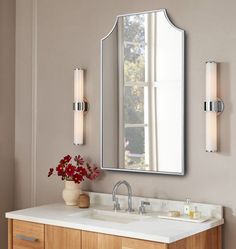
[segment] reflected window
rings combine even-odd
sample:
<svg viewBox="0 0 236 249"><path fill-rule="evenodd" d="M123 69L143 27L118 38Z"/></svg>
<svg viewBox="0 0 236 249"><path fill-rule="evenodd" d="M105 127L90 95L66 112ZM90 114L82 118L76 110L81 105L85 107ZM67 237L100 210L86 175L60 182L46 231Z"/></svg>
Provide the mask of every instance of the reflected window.
<svg viewBox="0 0 236 249"><path fill-rule="evenodd" d="M123 32L119 32L120 56L120 90L123 94L123 102L119 108L123 108L120 126L120 143L124 146L120 146L121 150L120 155L120 162L128 169L137 169L146 170L150 169L150 145L149 140L150 128L149 115L148 111L150 108L150 85L148 82L151 80L148 74L150 65L148 54L152 49L150 48L153 34L149 33L150 16L146 14L140 15L126 16L121 19L119 23Z"/></svg>
<svg viewBox="0 0 236 249"><path fill-rule="evenodd" d="M182 131L179 122L173 130L173 116L179 115L179 110L181 107L181 65L179 61L181 54L176 53L181 44L179 39L173 29L168 29L169 25L164 16L153 13L149 14L142 14L122 17L119 21L118 31L119 69L119 88L121 101L119 106L120 110L119 141L120 139L119 164L128 169L152 170L154 171L165 170L166 158L169 153L169 148L178 146L180 139L174 134L182 134L176 130ZM165 139L173 133L173 146ZM177 111L170 116L173 109ZM175 154L179 153L177 149ZM170 41L172 45L170 48Z"/></svg>

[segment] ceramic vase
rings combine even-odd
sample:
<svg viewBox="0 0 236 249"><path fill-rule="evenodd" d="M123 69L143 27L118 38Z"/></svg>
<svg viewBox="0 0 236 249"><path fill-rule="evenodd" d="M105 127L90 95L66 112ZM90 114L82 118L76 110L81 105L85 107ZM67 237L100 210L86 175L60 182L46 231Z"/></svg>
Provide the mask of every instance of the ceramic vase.
<svg viewBox="0 0 236 249"><path fill-rule="evenodd" d="M65 181L65 187L62 193L63 198L66 204L66 205L70 206L74 206L78 204L78 200L80 193L81 195L80 184L78 184L73 181Z"/></svg>

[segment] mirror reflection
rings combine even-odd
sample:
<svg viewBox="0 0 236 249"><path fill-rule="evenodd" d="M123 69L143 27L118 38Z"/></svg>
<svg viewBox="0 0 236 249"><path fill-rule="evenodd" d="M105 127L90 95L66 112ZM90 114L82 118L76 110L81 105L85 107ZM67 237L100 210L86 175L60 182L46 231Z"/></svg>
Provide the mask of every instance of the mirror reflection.
<svg viewBox="0 0 236 249"><path fill-rule="evenodd" d="M165 10L151 12L119 16L111 33L102 40L102 131L101 155L103 168L115 170L136 171L175 174L184 174L184 168L184 44L184 31L177 28L169 21Z"/></svg>

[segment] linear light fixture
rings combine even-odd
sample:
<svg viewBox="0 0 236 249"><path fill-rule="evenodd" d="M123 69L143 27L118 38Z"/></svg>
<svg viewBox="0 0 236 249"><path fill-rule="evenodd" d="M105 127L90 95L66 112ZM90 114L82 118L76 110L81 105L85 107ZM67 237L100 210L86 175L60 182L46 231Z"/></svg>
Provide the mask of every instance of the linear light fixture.
<svg viewBox="0 0 236 249"><path fill-rule="evenodd" d="M83 145L84 143L84 112L86 112L88 108L88 104L84 99L84 70L77 67L74 71L74 100L73 104L74 118L74 144L77 145Z"/></svg>
<svg viewBox="0 0 236 249"><path fill-rule="evenodd" d="M206 100L204 103L204 109L206 113L206 152L217 152L217 117L224 109L224 104L222 100L217 97L217 63L213 61L209 61L207 62L206 63Z"/></svg>

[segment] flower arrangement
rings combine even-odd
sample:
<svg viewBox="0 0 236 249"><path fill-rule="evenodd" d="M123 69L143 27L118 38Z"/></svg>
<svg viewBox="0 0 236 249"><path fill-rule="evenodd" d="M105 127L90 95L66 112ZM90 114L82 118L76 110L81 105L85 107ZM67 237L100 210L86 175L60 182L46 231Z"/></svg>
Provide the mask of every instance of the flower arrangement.
<svg viewBox="0 0 236 249"><path fill-rule="evenodd" d="M69 154L61 159L55 170L52 168L49 169L48 176L49 177L52 175L57 175L62 178L60 179L63 180L72 181L79 184L80 183L86 179L93 180L100 174L99 168L95 165L85 161L82 156L79 155L74 157L74 162L73 164L72 158Z"/></svg>

